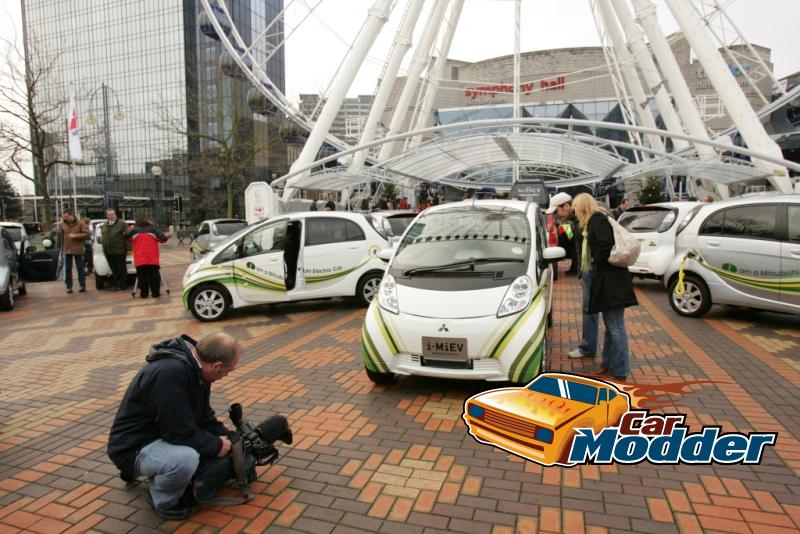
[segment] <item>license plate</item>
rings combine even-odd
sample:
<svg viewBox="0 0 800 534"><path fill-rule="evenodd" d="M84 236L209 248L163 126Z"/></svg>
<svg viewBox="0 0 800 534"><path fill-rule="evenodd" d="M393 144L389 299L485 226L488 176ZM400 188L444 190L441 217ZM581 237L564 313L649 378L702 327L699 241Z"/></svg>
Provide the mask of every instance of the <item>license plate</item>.
<svg viewBox="0 0 800 534"><path fill-rule="evenodd" d="M467 338L450 338L428 337L422 336L422 351L425 358L437 360L456 361L465 361L468 359Z"/></svg>

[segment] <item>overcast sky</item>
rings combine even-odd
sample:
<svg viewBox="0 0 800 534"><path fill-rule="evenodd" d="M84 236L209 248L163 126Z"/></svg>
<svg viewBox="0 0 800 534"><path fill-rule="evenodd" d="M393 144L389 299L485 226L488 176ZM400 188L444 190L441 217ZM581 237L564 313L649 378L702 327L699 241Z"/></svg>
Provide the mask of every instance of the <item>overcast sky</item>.
<svg viewBox="0 0 800 534"><path fill-rule="evenodd" d="M286 64L287 96L296 101L298 93L319 93L325 89L364 20L368 9L375 0L324 0L288 40L286 47ZM800 0L719 0L749 42L771 48L776 76L781 77L800 70L800 55L797 51L797 24L800 19ZM590 7L590 0L522 0L521 48L522 52L556 48L599 45L599 38ZM469 61L476 61L514 53L513 0L466 0L449 57ZM395 10L361 69L350 91L350 95L372 94L406 3L398 0ZM20 24L20 2L16 0L0 0L0 36L10 40L15 35L21 36ZM287 35L307 10L301 4L314 5L320 0L297 0L287 13ZM664 0L657 0L659 20L666 35L678 28L664 5ZM728 44L737 38L731 25L721 26L717 16L715 28ZM715 0L693 0L695 4L709 12ZM433 0L427 0L421 21L425 20ZM155 7L168 0L147 0ZM414 52L407 53L406 64ZM422 31L418 28L416 34L417 39Z"/></svg>

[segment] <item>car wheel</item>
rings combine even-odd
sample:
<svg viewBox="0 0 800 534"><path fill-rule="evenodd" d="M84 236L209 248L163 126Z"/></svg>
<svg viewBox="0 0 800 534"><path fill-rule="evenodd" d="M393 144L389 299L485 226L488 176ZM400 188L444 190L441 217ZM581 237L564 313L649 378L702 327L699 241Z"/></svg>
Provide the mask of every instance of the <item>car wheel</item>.
<svg viewBox="0 0 800 534"><path fill-rule="evenodd" d="M675 312L682 316L689 317L699 317L706 313L710 308L712 304L710 293L706 284L699 277L691 275L686 275L683 281L684 289L684 294L678 295L674 292L678 282L678 278L673 279L669 287L669 301L672 308Z"/></svg>
<svg viewBox="0 0 800 534"><path fill-rule="evenodd" d="M97 290L103 290L105 286L105 278L106 277L95 274L95 285Z"/></svg>
<svg viewBox="0 0 800 534"><path fill-rule="evenodd" d="M14 301L13 294L14 288L10 281L3 296L0 296L0 310L12 310L14 306Z"/></svg>
<svg viewBox="0 0 800 534"><path fill-rule="evenodd" d="M371 272L373 273L368 273L362 277L357 286L356 296L363 306L369 306L372 300L377 294L384 273Z"/></svg>
<svg viewBox="0 0 800 534"><path fill-rule="evenodd" d="M378 385L384 385L390 383L394 380L394 373L383 373L375 372L365 368L365 370L370 380L374 383Z"/></svg>
<svg viewBox="0 0 800 534"><path fill-rule="evenodd" d="M229 311L231 307L227 292L222 286L215 284L204 284L192 291L189 300L189 307L194 317L199 320L205 322L209 322L222 319Z"/></svg>

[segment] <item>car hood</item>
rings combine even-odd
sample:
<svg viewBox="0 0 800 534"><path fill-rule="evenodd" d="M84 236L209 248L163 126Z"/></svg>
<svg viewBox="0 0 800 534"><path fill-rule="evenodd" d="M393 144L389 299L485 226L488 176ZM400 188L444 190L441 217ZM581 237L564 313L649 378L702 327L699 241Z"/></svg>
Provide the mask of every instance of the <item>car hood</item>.
<svg viewBox="0 0 800 534"><path fill-rule="evenodd" d="M536 423L551 428L555 428L576 417L590 410L593 406L580 402L561 398L536 392L523 388L517 388L488 392L479 396L475 399L488 409L495 409Z"/></svg>
<svg viewBox="0 0 800 534"><path fill-rule="evenodd" d="M495 316L508 287L504 285L492 288L462 291L441 291L416 288L397 283L397 290L400 312L423 317L450 319L457 319L490 316Z"/></svg>

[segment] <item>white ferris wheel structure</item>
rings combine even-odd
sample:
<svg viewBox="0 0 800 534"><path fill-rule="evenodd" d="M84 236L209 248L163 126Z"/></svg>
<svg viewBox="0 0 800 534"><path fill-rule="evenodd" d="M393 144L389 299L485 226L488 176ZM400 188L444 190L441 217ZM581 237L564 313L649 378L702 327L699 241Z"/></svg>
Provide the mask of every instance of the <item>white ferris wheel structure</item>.
<svg viewBox="0 0 800 534"><path fill-rule="evenodd" d="M289 0L274 20L248 44L233 21L224 1L202 0L201 28L218 41L252 87L248 100L263 112L282 113L309 134L289 173L272 183L283 188L283 200L288 200L300 189L350 191L372 181L411 187L420 182L435 182L462 188L481 187L489 169L508 169L507 179L490 185L510 186L525 168L552 179L554 187L590 184L612 175L625 179L659 175L684 175L699 189L727 198L732 184L765 179L775 191L788 192L798 187L788 171L800 172L799 164L784 159L780 148L765 130L763 120L799 96L800 86L785 90L727 13L722 0L662 0L690 46L732 122L728 131L713 133L707 127L671 49L652 0L586 0L596 23L608 71L625 120L614 123L570 118L532 117L521 114L520 45L522 0L513 0L514 16L508 23L514 34L512 73L512 118L433 125L434 102L445 78L446 61L466 0L376 0L363 16L363 22L314 112L305 114L268 76L265 62L256 61L253 51L258 43L274 35L280 23L279 38L270 44L267 59L284 46L324 0ZM371 106L357 143L349 143L330 131L350 89L388 22L398 17L392 43L384 58ZM755 111L730 71L733 63L751 83L749 70L740 67L740 55L716 28L722 23L736 35L737 50L745 49L779 93L776 99L758 92L762 107ZM592 127L623 131L626 139L612 140L592 135ZM390 111L386 109L405 60L403 89ZM318 159L323 144L334 146L337 152ZM303 14L290 26L286 15L290 8ZM734 131L747 148L729 142ZM329 169L323 165L337 159L342 165ZM660 115L664 128L658 128L653 109ZM619 155L624 148L633 158Z"/></svg>

